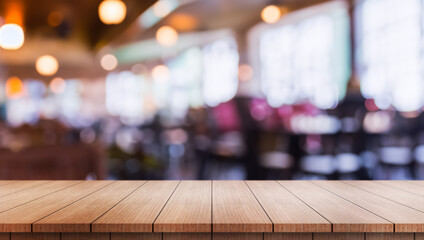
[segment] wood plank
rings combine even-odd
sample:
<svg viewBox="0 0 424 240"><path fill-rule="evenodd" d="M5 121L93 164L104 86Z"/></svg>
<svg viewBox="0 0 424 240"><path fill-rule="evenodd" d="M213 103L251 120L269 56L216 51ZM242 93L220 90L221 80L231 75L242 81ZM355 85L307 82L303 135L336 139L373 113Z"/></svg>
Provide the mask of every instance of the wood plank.
<svg viewBox="0 0 424 240"><path fill-rule="evenodd" d="M177 186L180 181L149 181L124 200L117 205L97 220L92 225L92 232L153 232L153 223Z"/></svg>
<svg viewBox="0 0 424 240"><path fill-rule="evenodd" d="M29 202L47 195L53 193L71 186L83 182L81 181L53 181L45 184L30 188L24 191L16 192L0 198L0 212L4 212L8 210L18 206Z"/></svg>
<svg viewBox="0 0 424 240"><path fill-rule="evenodd" d="M424 212L424 196L422 196L415 194L402 190L390 187L384 184L379 183L372 181L344 181L344 182L356 187L372 193L393 201L415 209ZM395 232L406 232L411 231L409 225L399 224L395 224ZM421 231L419 230L423 228L418 228L417 231Z"/></svg>
<svg viewBox="0 0 424 240"><path fill-rule="evenodd" d="M0 180L0 186L9 184L14 183L19 181L11 180Z"/></svg>
<svg viewBox="0 0 424 240"><path fill-rule="evenodd" d="M316 240L364 240L364 233L314 233L313 235L313 239Z"/></svg>
<svg viewBox="0 0 424 240"><path fill-rule="evenodd" d="M0 214L0 232L31 232L31 224L64 207L112 183L111 181L87 181L69 187L45 196L32 201L9 210ZM73 183L75 181L69 181Z"/></svg>
<svg viewBox="0 0 424 240"><path fill-rule="evenodd" d="M333 224L333 232L393 232L393 224L386 220L352 203L322 188L320 188L310 182L302 181L279 181L280 184L304 201L308 205L317 211L321 215Z"/></svg>
<svg viewBox="0 0 424 240"><path fill-rule="evenodd" d="M274 224L274 232L331 232L331 225L328 221L290 192L275 181L245 181L260 203L263 208Z"/></svg>
<svg viewBox="0 0 424 240"><path fill-rule="evenodd" d="M262 240L264 239L263 235L265 234L261 233L214 233L213 236L213 240Z"/></svg>
<svg viewBox="0 0 424 240"><path fill-rule="evenodd" d="M111 240L162 240L162 233L111 233Z"/></svg>
<svg viewBox="0 0 424 240"><path fill-rule="evenodd" d="M424 213L400 204L353 186L339 181L315 181L313 183L328 190L335 194L352 202L377 215L382 217L395 224L395 232L424 232Z"/></svg>
<svg viewBox="0 0 424 240"><path fill-rule="evenodd" d="M414 240L414 234L412 233L367 233L366 235L366 239L369 240Z"/></svg>
<svg viewBox="0 0 424 240"><path fill-rule="evenodd" d="M211 240L211 233L163 233L163 240Z"/></svg>
<svg viewBox="0 0 424 240"><path fill-rule="evenodd" d="M60 235L60 233L12 233L11 236L11 240L61 240Z"/></svg>
<svg viewBox="0 0 424 240"><path fill-rule="evenodd" d="M418 184L414 184L413 181L374 181L374 182L383 184L384 185L400 190L408 192L414 194L422 196L424 196L424 185Z"/></svg>
<svg viewBox="0 0 424 240"><path fill-rule="evenodd" d="M424 240L424 233L415 233L415 240Z"/></svg>
<svg viewBox="0 0 424 240"><path fill-rule="evenodd" d="M110 234L108 233L62 233L61 236L61 240L110 240Z"/></svg>
<svg viewBox="0 0 424 240"><path fill-rule="evenodd" d="M8 184L0 184L0 197L6 196L10 194L18 192L37 186L48 183L50 181L15 181L17 182L12 182Z"/></svg>
<svg viewBox="0 0 424 240"><path fill-rule="evenodd" d="M265 233L264 236L264 240L313 240L313 234L311 233Z"/></svg>
<svg viewBox="0 0 424 240"><path fill-rule="evenodd" d="M0 240L10 240L10 233L0 233Z"/></svg>
<svg viewBox="0 0 424 240"><path fill-rule="evenodd" d="M179 185L154 223L154 232L211 232L212 230L211 193L211 181L182 181Z"/></svg>
<svg viewBox="0 0 424 240"><path fill-rule="evenodd" d="M38 221L33 224L33 232L90 232L90 225L97 219L142 185L146 183L146 181L117 181L82 199L73 203L54 213Z"/></svg>
<svg viewBox="0 0 424 240"><path fill-rule="evenodd" d="M213 191L212 190L213 198L212 202L213 206L213 232L272 232L272 223L258 202L253 195L245 182L239 181L213 181L212 185Z"/></svg>

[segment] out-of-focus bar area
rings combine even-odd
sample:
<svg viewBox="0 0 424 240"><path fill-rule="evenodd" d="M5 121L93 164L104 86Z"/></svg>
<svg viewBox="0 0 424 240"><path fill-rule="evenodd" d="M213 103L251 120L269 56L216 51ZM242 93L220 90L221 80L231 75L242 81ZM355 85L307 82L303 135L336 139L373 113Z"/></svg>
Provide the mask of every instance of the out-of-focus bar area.
<svg viewBox="0 0 424 240"><path fill-rule="evenodd" d="M0 0L0 179L125 179L129 180L142 179L358 179L424 179L424 0L117 0Z"/></svg>

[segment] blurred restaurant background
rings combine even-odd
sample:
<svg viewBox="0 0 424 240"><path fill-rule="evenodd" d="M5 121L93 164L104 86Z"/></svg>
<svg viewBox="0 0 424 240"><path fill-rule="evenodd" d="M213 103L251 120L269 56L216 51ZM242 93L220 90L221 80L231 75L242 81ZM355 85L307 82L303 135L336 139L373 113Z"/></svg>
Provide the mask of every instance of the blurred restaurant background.
<svg viewBox="0 0 424 240"><path fill-rule="evenodd" d="M0 0L0 179L334 179L424 179L424 0L129 0Z"/></svg>

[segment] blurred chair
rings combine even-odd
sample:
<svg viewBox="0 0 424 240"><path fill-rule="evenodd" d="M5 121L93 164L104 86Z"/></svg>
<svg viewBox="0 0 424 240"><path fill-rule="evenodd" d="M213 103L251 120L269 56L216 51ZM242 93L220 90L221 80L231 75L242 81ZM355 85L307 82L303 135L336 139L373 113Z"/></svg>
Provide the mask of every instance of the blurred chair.
<svg viewBox="0 0 424 240"><path fill-rule="evenodd" d="M300 164L300 168L303 173L301 174L300 178L305 179L333 179L337 169L337 165L335 157L331 155L309 155L311 156L306 156L301 159Z"/></svg>
<svg viewBox="0 0 424 240"><path fill-rule="evenodd" d="M390 146L388 147L381 147L379 152L380 156L380 165L377 169L376 178L383 180L399 180L412 179L414 178L414 174L412 170L412 165L413 161L412 156L412 152L409 147L397 146Z"/></svg>
<svg viewBox="0 0 424 240"><path fill-rule="evenodd" d="M337 170L339 177L339 179L360 179L359 174L359 172L363 165L362 163L362 159L357 155L352 153L342 153L337 155L335 159L337 164Z"/></svg>
<svg viewBox="0 0 424 240"><path fill-rule="evenodd" d="M286 153L281 152L277 151L272 151L274 152L268 152L261 155L260 159L260 163L261 167L265 168L267 173L267 179L290 179L291 177L291 173L293 165L293 160L292 156Z"/></svg>
<svg viewBox="0 0 424 240"><path fill-rule="evenodd" d="M73 180L96 179L105 179L105 172L102 155L97 146L93 145L77 144L73 145L42 146L26 148L18 152L0 152L0 179L5 180Z"/></svg>

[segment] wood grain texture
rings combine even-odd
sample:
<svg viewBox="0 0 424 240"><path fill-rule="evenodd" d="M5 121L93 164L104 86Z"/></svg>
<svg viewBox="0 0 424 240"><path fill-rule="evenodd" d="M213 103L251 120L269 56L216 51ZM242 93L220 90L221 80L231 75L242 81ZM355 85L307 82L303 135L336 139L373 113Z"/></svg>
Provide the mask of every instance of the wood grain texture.
<svg viewBox="0 0 424 240"><path fill-rule="evenodd" d="M81 181L55 181L30 188L23 191L16 192L0 198L0 212L3 212L20 205L30 202L34 200L55 192L66 188L76 184L81 183Z"/></svg>
<svg viewBox="0 0 424 240"><path fill-rule="evenodd" d="M313 183L328 190L335 194L348 200L377 215L382 217L395 224L395 230L405 232L424 232L424 213L400 204L353 186L342 182L334 181L317 181Z"/></svg>
<svg viewBox="0 0 424 240"><path fill-rule="evenodd" d="M311 233L265 233L264 236L264 240L313 240L313 234Z"/></svg>
<svg viewBox="0 0 424 240"><path fill-rule="evenodd" d="M60 233L12 233L11 236L11 240L61 240Z"/></svg>
<svg viewBox="0 0 424 240"><path fill-rule="evenodd" d="M260 203L274 224L274 232L331 232L331 224L311 208L275 181L245 181Z"/></svg>
<svg viewBox="0 0 424 240"><path fill-rule="evenodd" d="M31 232L31 224L64 207L112 183L109 181L87 181L66 188L37 199L9 210L0 214L0 232Z"/></svg>
<svg viewBox="0 0 424 240"><path fill-rule="evenodd" d="M111 233L111 240L162 240L162 233Z"/></svg>
<svg viewBox="0 0 424 240"><path fill-rule="evenodd" d="M384 184L372 181L343 181L346 183L369 192L380 196L393 201L404 205L417 210L424 212L424 196L422 196L402 190L392 187L388 186ZM395 232L407 232L411 231L411 226L407 224L395 224ZM422 227L418 227L415 231L422 231L423 229Z"/></svg>
<svg viewBox="0 0 424 240"><path fill-rule="evenodd" d="M177 186L179 182L177 181L149 181L138 189L132 194L109 211L92 224L92 232L153 232L153 223Z"/></svg>
<svg viewBox="0 0 424 240"><path fill-rule="evenodd" d="M393 232L393 224L386 220L352 203L322 188L318 187L314 183L303 181L280 181L278 182L301 199L308 205L314 209L333 224L333 232Z"/></svg>
<svg viewBox="0 0 424 240"><path fill-rule="evenodd" d="M367 233L366 235L366 239L369 240L414 240L414 234L412 233Z"/></svg>
<svg viewBox="0 0 424 240"><path fill-rule="evenodd" d="M418 183L421 183L421 181L374 181L374 182L382 184L386 186L394 188L400 190L408 192L414 194L422 196L424 196L424 185Z"/></svg>
<svg viewBox="0 0 424 240"><path fill-rule="evenodd" d="M211 233L163 233L163 240L211 240Z"/></svg>
<svg viewBox="0 0 424 240"><path fill-rule="evenodd" d="M75 202L52 214L38 221L33 224L33 232L90 232L90 225L97 219L146 182L147 181L117 181L80 200Z"/></svg>
<svg viewBox="0 0 424 240"><path fill-rule="evenodd" d="M424 240L424 233L415 233L415 240Z"/></svg>
<svg viewBox="0 0 424 240"><path fill-rule="evenodd" d="M0 180L0 186L9 184L13 183L18 181L12 180Z"/></svg>
<svg viewBox="0 0 424 240"><path fill-rule="evenodd" d="M11 182L7 184L2 185L1 183L0 186L0 197L1 197L14 193L18 192L37 186L48 183L50 181L17 181L15 182Z"/></svg>
<svg viewBox="0 0 424 240"><path fill-rule="evenodd" d="M213 232L272 232L272 223L250 190L245 182L239 181L213 181L212 185L213 191L212 209L213 211Z"/></svg>
<svg viewBox="0 0 424 240"><path fill-rule="evenodd" d="M212 221L211 202L212 195L211 194L211 181L182 181L179 185L154 223L154 232L211 232L212 228L211 225Z"/></svg>
<svg viewBox="0 0 424 240"><path fill-rule="evenodd" d="M108 233L62 233L61 236L61 240L110 240L110 234Z"/></svg>
<svg viewBox="0 0 424 240"><path fill-rule="evenodd" d="M263 233L214 233L213 236L213 240L263 240Z"/></svg>
<svg viewBox="0 0 424 240"><path fill-rule="evenodd" d="M314 233L313 235L313 239L316 240L363 240L365 239L364 235L366 235L363 233Z"/></svg>
<svg viewBox="0 0 424 240"><path fill-rule="evenodd" d="M10 240L10 233L0 233L0 240Z"/></svg>

